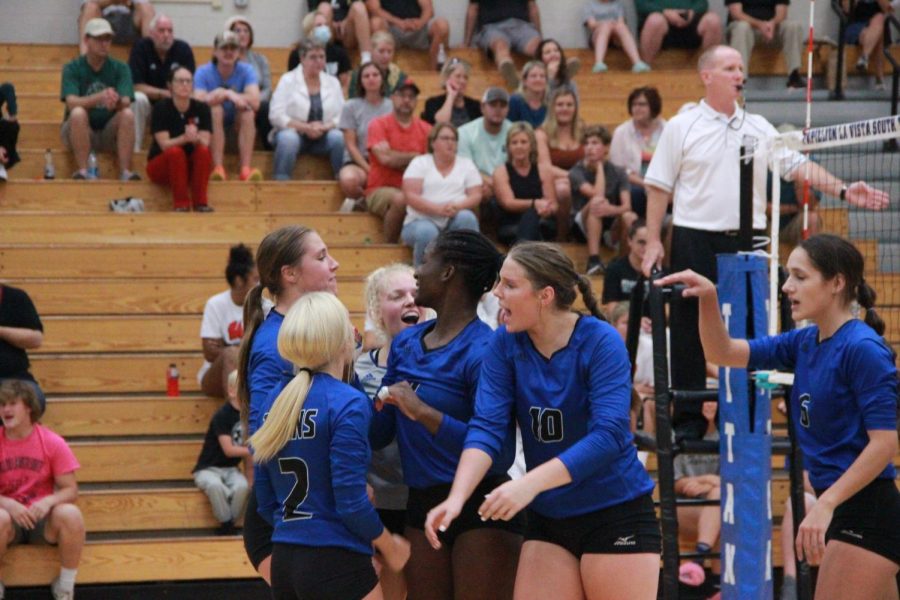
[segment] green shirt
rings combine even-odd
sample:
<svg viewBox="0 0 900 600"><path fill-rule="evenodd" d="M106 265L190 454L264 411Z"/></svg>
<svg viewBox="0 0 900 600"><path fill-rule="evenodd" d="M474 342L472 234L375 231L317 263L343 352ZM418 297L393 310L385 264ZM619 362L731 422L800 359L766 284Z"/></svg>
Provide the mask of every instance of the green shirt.
<svg viewBox="0 0 900 600"><path fill-rule="evenodd" d="M508 130L513 126L510 121L505 119L498 134L493 136L484 129L483 116L460 127L458 131L459 138L458 151L459 155L466 157L472 160L483 175L492 176L495 169L507 161L507 153L506 146Z"/></svg>
<svg viewBox="0 0 900 600"><path fill-rule="evenodd" d="M85 55L71 61L65 65L62 75L61 100L65 102L66 97L72 95L83 97L92 95L110 87L115 88L119 95L134 100L133 84L130 69L125 63L108 57L99 71L94 71L89 65ZM89 109L89 117L91 128L95 130L102 129L115 113L102 106ZM68 107L65 115L68 119L69 112Z"/></svg>

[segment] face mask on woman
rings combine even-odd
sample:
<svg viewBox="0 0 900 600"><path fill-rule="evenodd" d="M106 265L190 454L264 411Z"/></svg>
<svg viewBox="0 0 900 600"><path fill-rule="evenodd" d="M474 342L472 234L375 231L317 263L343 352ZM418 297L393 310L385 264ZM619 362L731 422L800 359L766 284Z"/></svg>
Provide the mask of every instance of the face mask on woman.
<svg viewBox="0 0 900 600"><path fill-rule="evenodd" d="M315 27L312 31L312 39L318 43L323 45L328 43L331 38L331 32L330 28L326 25L320 25Z"/></svg>

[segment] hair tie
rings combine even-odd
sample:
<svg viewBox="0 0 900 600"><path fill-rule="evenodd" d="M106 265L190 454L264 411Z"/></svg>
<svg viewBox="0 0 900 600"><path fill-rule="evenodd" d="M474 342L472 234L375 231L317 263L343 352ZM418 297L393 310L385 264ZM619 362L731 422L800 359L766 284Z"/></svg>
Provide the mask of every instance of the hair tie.
<svg viewBox="0 0 900 600"><path fill-rule="evenodd" d="M311 378L315 375L315 371L309 368L305 367L301 367L297 369L297 375L301 372L305 372L309 374L310 378Z"/></svg>
<svg viewBox="0 0 900 600"><path fill-rule="evenodd" d="M867 283L864 277L861 277L860 281L857 287L860 288L862 288L867 285Z"/></svg>

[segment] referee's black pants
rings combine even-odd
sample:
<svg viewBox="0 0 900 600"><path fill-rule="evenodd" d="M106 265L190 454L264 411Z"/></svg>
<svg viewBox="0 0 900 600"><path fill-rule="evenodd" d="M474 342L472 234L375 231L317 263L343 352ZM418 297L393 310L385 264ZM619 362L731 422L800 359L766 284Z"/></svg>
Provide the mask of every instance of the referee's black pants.
<svg viewBox="0 0 900 600"><path fill-rule="evenodd" d="M699 336L699 306L696 298L689 299L673 298L670 313L671 354L670 359L672 388L680 390L706 389L706 362ZM717 283L717 254L734 254L740 250L739 237L733 232L714 232L675 226L673 230L670 269L675 273L689 268ZM707 425L699 404L693 406L683 407L676 404L674 408L673 422L678 438L701 439L705 432Z"/></svg>

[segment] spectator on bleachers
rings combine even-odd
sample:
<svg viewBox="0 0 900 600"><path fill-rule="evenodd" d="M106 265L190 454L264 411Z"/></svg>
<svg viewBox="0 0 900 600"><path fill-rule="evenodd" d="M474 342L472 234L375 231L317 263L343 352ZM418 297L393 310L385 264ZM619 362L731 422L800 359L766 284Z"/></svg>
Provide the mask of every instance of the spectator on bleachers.
<svg viewBox="0 0 900 600"><path fill-rule="evenodd" d="M508 119L513 122L526 121L536 128L540 127L546 118L548 85L547 80L547 69L543 62L536 60L531 60L525 64L522 70L522 76L520 85L517 91L510 96Z"/></svg>
<svg viewBox="0 0 900 600"><path fill-rule="evenodd" d="M385 74L387 85L386 92L389 96L396 90L397 85L407 76L394 61L395 43L393 36L388 31L379 31L372 34L372 60ZM355 97L361 94L358 78L359 70L353 70L348 90L348 97Z"/></svg>
<svg viewBox="0 0 900 600"><path fill-rule="evenodd" d="M272 78L268 60L265 55L252 50L254 39L254 33L251 23L245 17L236 15L226 21L225 30L234 32L238 37L240 51L239 60L249 63L255 70L259 87L259 107L256 112L255 121L258 136L265 149L271 150L272 148L268 141L268 135L272 128L268 116L269 105L272 93Z"/></svg>
<svg viewBox="0 0 900 600"><path fill-rule="evenodd" d="M604 126L587 126L582 133L582 143L585 149L585 158L574 166L569 172L573 209L576 213L574 221L586 238L589 256L586 271L588 275L602 274L606 268L598 255L604 231L614 232L618 229L627 229L637 217L631 210L630 194L626 173L608 161L607 156L611 137Z"/></svg>
<svg viewBox="0 0 900 600"><path fill-rule="evenodd" d="M326 17L327 23L332 30L336 41L340 42L347 50L358 48L360 52L360 64L364 64L372 60L371 26L367 9L364 0L307 0L308 12L320 12Z"/></svg>
<svg viewBox="0 0 900 600"><path fill-rule="evenodd" d="M529 57L534 56L541 39L541 27L540 14L536 0L509 0L502 2L487 0L469 0L466 16L464 42L465 46L475 45L492 57L508 88L515 89L519 84L519 78L511 54L512 49Z"/></svg>
<svg viewBox="0 0 900 600"><path fill-rule="evenodd" d="M635 5L638 13L640 37L640 55L646 63L651 64L661 48L673 47L695 49L699 47L705 50L722 42L722 20L716 12L709 10L708 0L636 0Z"/></svg>
<svg viewBox="0 0 900 600"><path fill-rule="evenodd" d="M77 570L85 540L85 529L82 514L76 504L78 489L75 472L80 466L78 461L62 437L38 423L43 413L43 408L33 388L22 382L8 380L0 384L0 411L3 426L0 430L0 454L3 458L3 467L0 471L0 559L10 546L23 543L55 545L59 547L61 566L59 575L50 585L52 597L57 600L73 600ZM30 565L15 565L22 569L30 569ZM0 582L0 598L5 588Z"/></svg>
<svg viewBox="0 0 900 600"><path fill-rule="evenodd" d="M632 223L627 232L628 242L628 254L617 258L610 262L605 271L602 296L601 300L605 311L610 311L620 302L629 301L635 285L642 279L641 268L647 241L647 229L645 219L638 218Z"/></svg>
<svg viewBox="0 0 900 600"><path fill-rule="evenodd" d="M130 70L124 62L108 57L113 34L110 24L106 20L97 18L90 21L85 25L84 42L87 48L86 54L67 63L63 69L61 99L66 104L66 113L61 132L63 141L74 154L77 167L72 179L88 179L87 169L89 153L93 150L116 151L123 181L141 179L131 168L135 139L134 115L131 108L134 92Z"/></svg>
<svg viewBox="0 0 900 600"><path fill-rule="evenodd" d="M579 103L577 95L571 88L561 87L551 94L547 115L540 129L535 130L539 162L546 166L552 174L555 182L556 196L560 206L561 214L569 214L571 210L572 192L569 180L569 170L584 158L584 149L580 139L584 125L579 115ZM568 222L558 223L558 241L565 241L568 234Z"/></svg>
<svg viewBox="0 0 900 600"><path fill-rule="evenodd" d="M172 69L179 67L185 67L193 74L196 68L193 51L187 43L174 37L174 29L172 19L161 13L157 13L150 22L150 35L135 42L129 57L129 65L134 86L135 100L133 109L135 122L135 152L140 150L144 137L145 127L150 116L152 108L157 102L172 97L168 85L168 77Z"/></svg>
<svg viewBox="0 0 900 600"><path fill-rule="evenodd" d="M150 36L150 23L155 15L154 7L149 0L81 0L81 6L79 20L80 53L84 54L88 51L84 39L87 23L94 18L103 18L109 22L114 32L113 42L120 45L129 45L141 38Z"/></svg>
<svg viewBox="0 0 900 600"><path fill-rule="evenodd" d="M517 122L509 127L506 146L508 159L506 163L497 167L493 174L494 189L499 212L497 230L498 241L510 246L518 241L540 241L555 234L556 225L552 221L560 209L556 196L553 174L550 165L539 163L534 129L527 122ZM559 218L570 219L569 214L566 210Z"/></svg>
<svg viewBox="0 0 900 600"><path fill-rule="evenodd" d="M643 179L666 122L660 115L662 110L662 101L656 87L641 87L633 89L627 98L628 110L631 118L616 127L612 139L609 156L610 162L627 172L631 193L632 209L639 217L646 218L647 197Z"/></svg>
<svg viewBox="0 0 900 600"><path fill-rule="evenodd" d="M308 39L301 42L299 49L301 64L281 77L272 98L269 115L273 128L272 140L275 150L273 165L273 177L277 180L290 180L298 156L306 153L328 156L334 177L337 178L343 163L344 149L344 137L337 124L344 104L343 94L339 80L325 72L325 48L317 41Z"/></svg>
<svg viewBox="0 0 900 600"><path fill-rule="evenodd" d="M404 243L413 248L413 266L421 265L427 245L445 230L465 229L479 231L478 218L473 211L480 204L482 195L482 181L477 169L471 160L457 154L458 133L453 124L438 122L428 135L428 153L414 158L406 169L403 176L403 192L406 203L406 216L401 234Z"/></svg>
<svg viewBox="0 0 900 600"><path fill-rule="evenodd" d="M721 496L721 484L719 474L719 454L685 454L677 454L674 460L675 493L684 498L699 498L709 500L719 500ZM716 505L695 507L691 506L677 508L679 529L687 538L696 539L696 552L708 552L718 544L721 527L720 507ZM689 586L698 587L707 579L703 567L704 559L693 561L682 564L679 571L679 580ZM719 431L717 425L718 404L714 401L707 401L702 404L702 413L707 422L707 427L703 440L719 442Z"/></svg>
<svg viewBox="0 0 900 600"><path fill-rule="evenodd" d="M197 374L197 379L203 393L210 397L225 398L228 390L228 378L237 365L239 346L243 336L243 305L248 292L259 283L259 276L253 256L249 248L242 244L230 248L228 262L225 271L225 276L229 289L210 297L205 304L200 330L204 362ZM265 310L271 305L264 302Z"/></svg>
<svg viewBox="0 0 900 600"><path fill-rule="evenodd" d="M364 197L369 173L368 128L374 118L390 113L392 109L391 100L386 97L386 85L383 71L373 63L369 62L360 67L360 79L363 91L360 96L349 99L344 105L337 125L343 133L345 150L342 166L338 177L341 190L345 198L358 200Z"/></svg>
<svg viewBox="0 0 900 600"><path fill-rule="evenodd" d="M415 116L416 101L420 90L412 78L406 77L397 86L391 95L392 113L372 119L369 127L367 143L370 167L365 193L367 210L383 219L384 239L392 244L399 239L406 213L406 200L401 188L404 171L414 158L426 152L431 125Z"/></svg>
<svg viewBox="0 0 900 600"><path fill-rule="evenodd" d="M728 44L740 52L743 60L744 72L747 77L750 73L749 64L751 54L756 43L781 49L788 72L787 88L806 88L806 83L800 72L802 54L804 42L804 28L800 23L787 20L789 0L726 0L728 11L728 24L727 28Z"/></svg>
<svg viewBox="0 0 900 600"><path fill-rule="evenodd" d="M593 74L606 72L608 68L604 61L609 44L613 36L617 38L621 47L632 63L632 72L639 73L650 71L650 66L641 60L635 40L624 18L624 7L621 0L588 0L583 9L582 21L588 32L590 44L594 49L595 61L592 70Z"/></svg>
<svg viewBox="0 0 900 600"><path fill-rule="evenodd" d="M0 85L0 181L5 182L8 176L7 170L20 161L16 148L19 131L19 124L17 118L17 105L15 89L12 83L5 82ZM4 104L6 106L5 115L3 113Z"/></svg>
<svg viewBox="0 0 900 600"><path fill-rule="evenodd" d="M0 283L0 382L7 380L24 380L35 388L42 410L45 404L45 400L43 392L30 372L30 364L27 351L37 349L43 344L43 326L38 313L31 299L24 290Z"/></svg>
<svg viewBox="0 0 900 600"><path fill-rule="evenodd" d="M443 67L441 71L441 85L445 93L428 98L425 103L425 107L421 115L422 119L433 125L437 122L449 122L458 128L480 117L482 113L480 103L476 100L465 95L471 72L471 65L466 61L453 56Z"/></svg>
<svg viewBox="0 0 900 600"><path fill-rule="evenodd" d="M884 26L885 14L894 12L889 0L856 0L852 5L852 12L849 0L842 0L843 7L850 17L850 22L845 31L845 42L851 44L858 44L860 48L859 57L856 64L856 71L864 75L868 73L870 57L874 65L876 81L876 86L883 89L884 67L883 47L884 43Z"/></svg>
<svg viewBox="0 0 900 600"><path fill-rule="evenodd" d="M222 181L228 179L223 165L227 131L236 130L239 158L239 180L244 181L259 181L263 177L258 169L251 166L252 153L256 134L255 115L259 107L259 85L255 69L249 63L239 60L240 46L238 35L230 31L224 31L216 36L214 43L214 55L212 61L199 67L195 76L194 97L210 106L212 118L211 150L213 166L211 180Z"/></svg>
<svg viewBox="0 0 900 600"><path fill-rule="evenodd" d="M432 0L365 0L369 12L372 31L390 31L399 46L429 51L431 69L439 69L438 56L442 45L446 53L449 45L450 28L446 17L435 17Z"/></svg>
<svg viewBox="0 0 900 600"><path fill-rule="evenodd" d="M360 355L354 363L355 372L367 395L374 401L387 369L387 363L393 338L402 331L415 324L426 320L426 312L431 310L417 306L415 300L417 286L413 270L409 265L396 263L374 270L366 279L364 298L366 302L367 321L371 321L380 341L379 346ZM402 535L405 527L408 489L404 482L398 447L396 439L380 450L373 450L366 480L373 490L374 497L373 502L385 527L393 533ZM395 573L389 570L382 570L380 579L384 594L385 600L401 600L406 598L406 583L402 573Z"/></svg>
<svg viewBox="0 0 900 600"><path fill-rule="evenodd" d="M214 516L220 524L216 531L216 535L234 535L237 531L235 524L243 515L248 501L249 489L248 482L240 467L242 461L250 456L250 451L246 444L244 427L240 419L240 406L237 396L237 370L231 370L227 376L227 400L211 418L197 462L192 472L196 486L205 493L210 502Z"/></svg>
<svg viewBox="0 0 900 600"><path fill-rule="evenodd" d="M302 27L304 39L311 40L323 45L325 50L325 72L339 79L343 90L348 90L352 68L349 54L343 46L335 41L333 28L329 24L326 16L321 12L308 13L303 20ZM300 62L300 44L298 43L289 54L288 65L288 70L293 70Z"/></svg>
<svg viewBox="0 0 900 600"><path fill-rule="evenodd" d="M580 59L576 56L567 59L564 51L559 42L551 38L546 38L541 41L535 53L534 58L544 63L547 67L548 89L548 97L558 88L567 86L574 90L577 96L577 85L574 79L575 74L580 67Z"/></svg>
<svg viewBox="0 0 900 600"><path fill-rule="evenodd" d="M481 109L482 116L459 128L459 155L471 159L481 174L482 180L482 201L486 202L495 197L493 178L495 170L507 161L507 136L512 124L507 118L509 107L509 94L501 87L489 87L482 96Z"/></svg>
<svg viewBox="0 0 900 600"><path fill-rule="evenodd" d="M208 205L207 193L212 161L212 156L209 147L213 128L210 106L193 98L193 74L187 67L178 67L169 71L167 79L170 97L157 102L153 109L151 120L152 143L148 153L147 173L152 182L172 188L173 207L176 212L188 212L192 205L196 212L212 212L213 208Z"/></svg>

